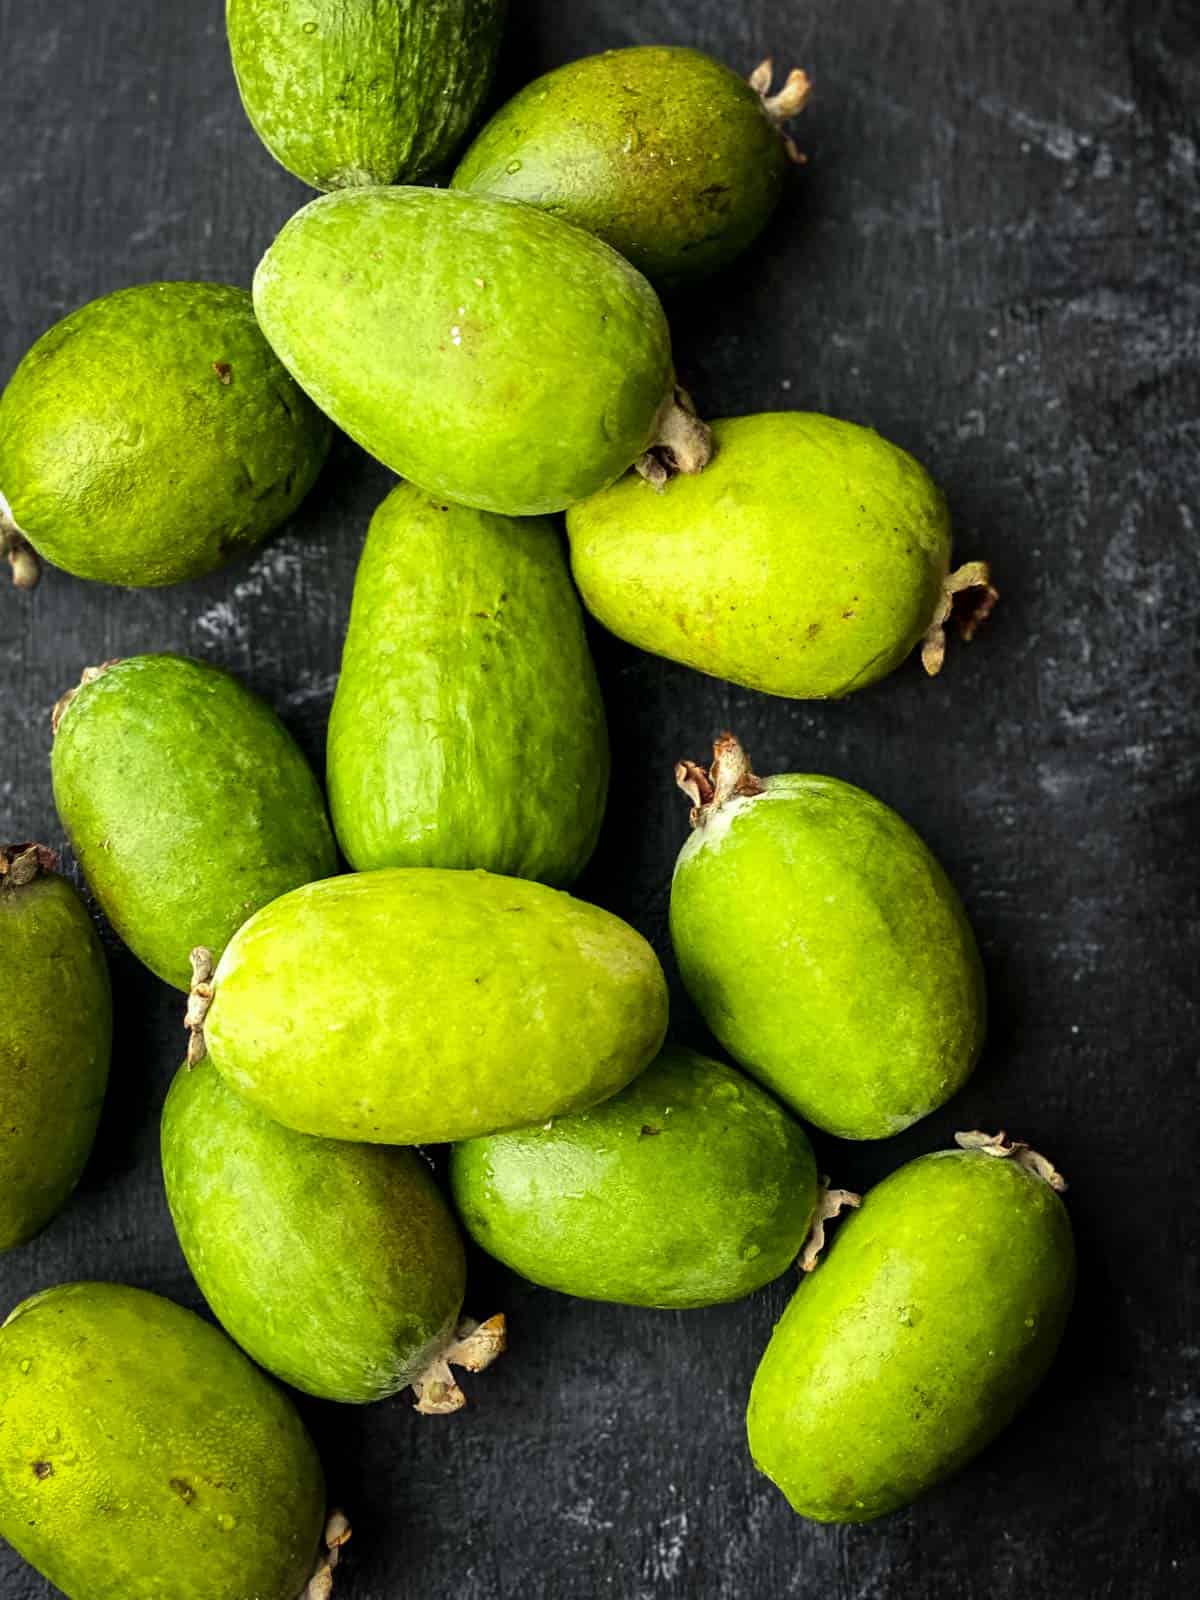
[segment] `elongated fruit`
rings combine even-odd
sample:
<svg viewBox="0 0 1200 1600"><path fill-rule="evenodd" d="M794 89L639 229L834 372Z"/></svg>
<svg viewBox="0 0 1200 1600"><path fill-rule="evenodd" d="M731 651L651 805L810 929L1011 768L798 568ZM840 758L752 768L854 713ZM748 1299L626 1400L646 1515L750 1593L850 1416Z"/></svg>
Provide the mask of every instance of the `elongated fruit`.
<svg viewBox="0 0 1200 1600"><path fill-rule="evenodd" d="M1057 1192L1065 1186L1048 1162L1023 1146L980 1134L958 1135L961 1149L924 1156L899 1169L866 1196L860 1211L842 1225L826 1258L800 1287L777 1326L754 1379L747 1417L752 1458L802 1515L824 1522L865 1522L906 1505L974 1456L1010 1421L1045 1374L1058 1346L1073 1294L1075 1263L1070 1221Z"/></svg>
<svg viewBox="0 0 1200 1600"><path fill-rule="evenodd" d="M404 483L389 495L373 518L356 580L350 624L329 728L328 781L335 830L347 859L360 871L392 866L482 867L497 872L567 885L584 866L596 842L606 797L609 757L603 704L558 531L547 519L509 519L436 500Z"/></svg>
<svg viewBox="0 0 1200 1600"><path fill-rule="evenodd" d="M336 853L318 784L300 750L272 710L229 674L194 659L150 654L91 668L55 709L52 766L55 802L90 887L121 938L163 980L186 990L191 980L190 951L200 944L217 953L252 912L287 890L335 871Z"/></svg>
<svg viewBox="0 0 1200 1600"><path fill-rule="evenodd" d="M619 1090L651 1061L666 1031L666 980L651 948L634 930L607 912L536 883L475 872L420 868L356 874L314 883L279 899L252 918L230 942L211 982L203 966L191 1009L194 1060L205 1042L219 1071L269 1116L301 1131L391 1145L450 1141L537 1122L596 1103Z"/></svg>
<svg viewBox="0 0 1200 1600"><path fill-rule="evenodd" d="M871 1139L895 1134L942 1104L960 1087L976 1062L986 1029L984 980L975 941L958 896L929 850L893 810L858 788L829 777L790 774L759 780L735 737L718 739L711 772L684 761L676 778L693 803L692 832L676 862L670 902L670 930L683 982L715 1035L732 1055L807 1120L844 1138Z"/></svg>

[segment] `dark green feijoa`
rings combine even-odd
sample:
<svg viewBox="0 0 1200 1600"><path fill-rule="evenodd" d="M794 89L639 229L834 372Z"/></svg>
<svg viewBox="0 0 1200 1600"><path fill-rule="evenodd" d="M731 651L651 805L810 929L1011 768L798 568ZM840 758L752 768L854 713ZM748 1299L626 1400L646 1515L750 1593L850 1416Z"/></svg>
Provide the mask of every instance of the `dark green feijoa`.
<svg viewBox="0 0 1200 1600"><path fill-rule="evenodd" d="M247 291L221 284L174 282L132 287L95 300L56 324L24 356L0 400L0 550L7 546L17 583L29 587L37 571L29 546L54 565L83 578L132 587L159 586L204 575L258 544L296 510L318 474L331 440L330 426L290 377L261 335Z"/></svg>
<svg viewBox="0 0 1200 1600"><path fill-rule="evenodd" d="M329 729L328 782L335 831L346 857L359 871L394 866L482 867L494 872L567 885L584 866L595 844L603 813L609 760L604 708L558 530L547 519L512 519L436 500L402 483L374 514L356 579L352 612Z"/></svg>
<svg viewBox="0 0 1200 1600"><path fill-rule="evenodd" d="M55 855L43 847L31 844L0 847L0 1251L26 1242L60 1211L78 1181L90 1152L103 1100L110 1059L112 1026L109 978L104 955L87 912L72 886L54 872Z"/></svg>
<svg viewBox="0 0 1200 1600"><path fill-rule="evenodd" d="M344 189L312 201L286 224L259 265L254 284L255 307L264 331L287 368L321 408L373 456L432 495L513 517L557 511L610 483L635 462L648 478L663 483L670 471L698 472L709 457L709 435L675 384L666 316L650 283L616 252L587 233L515 201L423 188Z"/></svg>
<svg viewBox="0 0 1200 1600"><path fill-rule="evenodd" d="M813 1220L818 1190L814 1159L804 1131L771 1097L733 1068L679 1046L668 1046L641 1076L603 1105L538 1126L457 1144L450 1159L454 1199L466 1226L481 1247L538 1285L586 1298L657 1307L697 1307L741 1298L776 1278L797 1258Z"/></svg>
<svg viewBox="0 0 1200 1600"><path fill-rule="evenodd" d="M355 185L386 185L416 179L445 165L465 137L490 86L508 0L310 0L290 6L277 0L227 0L226 21L232 60L242 102L253 127L276 160L301 180L322 191Z"/></svg>
<svg viewBox="0 0 1200 1600"><path fill-rule="evenodd" d="M335 872L336 853L319 786L306 760L274 712L227 672L189 658L165 654L133 657L85 670L80 685L55 706L52 775L56 806L89 885L113 926L135 955L163 980L187 991L192 979L190 952L199 945L219 954L238 927L261 906L292 888Z"/></svg>
<svg viewBox="0 0 1200 1600"><path fill-rule="evenodd" d="M983 973L974 937L956 892L926 845L894 811L865 791L830 777L794 774L758 779L737 739L726 733L716 742L712 770L680 762L676 781L693 802L692 831L677 859L671 891L670 930L683 982L714 1034L735 1059L807 1120L845 1139L875 1139L897 1133L945 1102L970 1075L984 1040L986 1006Z"/></svg>
<svg viewBox="0 0 1200 1600"><path fill-rule="evenodd" d="M0 1333L0 1534L69 1600L296 1600L328 1600L331 1568L350 1530L342 1517L325 1518L323 1474L313 1445L290 1401L223 1333L191 1312L152 1293L109 1283L73 1283L38 1293L11 1312ZM318 1556L323 1526L329 1554Z"/></svg>
<svg viewBox="0 0 1200 1600"><path fill-rule="evenodd" d="M226 1085L209 1061L178 1072L164 1108L161 1133L164 1187L181 1246L204 1297L225 1329L257 1363L304 1392L343 1402L377 1401L411 1384L423 1412L450 1412L465 1403L447 1362L480 1370L503 1348L504 1318L459 1325L465 1282L464 1250L457 1226L425 1162L412 1150L321 1139L295 1132L269 1119Z"/></svg>
<svg viewBox="0 0 1200 1600"><path fill-rule="evenodd" d="M1008 1424L1046 1373L1059 1343L1073 1295L1076 1262L1069 1218L1057 1192L1066 1186L1050 1164L1025 1146L980 1134L959 1134L960 1149L926 1155L900 1168L869 1193L858 1212L843 1223L827 1256L797 1292L779 1321L754 1379L748 1410L749 1445L755 1462L801 1515L823 1522L864 1522L903 1507L968 1461Z"/></svg>
<svg viewBox="0 0 1200 1600"><path fill-rule="evenodd" d="M811 88L805 73L795 69L778 94L771 95L772 63L764 61L747 81L700 51L679 47L640 46L584 57L532 81L494 116L467 150L452 180L454 188L532 203L603 238L662 288L702 279L739 256L760 233L780 200L790 160L801 160L783 125L805 105Z"/></svg>

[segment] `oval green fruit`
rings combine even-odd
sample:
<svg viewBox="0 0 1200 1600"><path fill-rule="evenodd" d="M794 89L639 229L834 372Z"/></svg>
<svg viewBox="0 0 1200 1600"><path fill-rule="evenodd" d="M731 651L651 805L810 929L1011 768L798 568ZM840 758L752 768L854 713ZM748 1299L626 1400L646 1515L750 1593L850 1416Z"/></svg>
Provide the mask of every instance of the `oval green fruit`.
<svg viewBox="0 0 1200 1600"><path fill-rule="evenodd" d="M558 531L548 520L506 518L437 500L404 483L387 496L372 521L356 579L351 617L329 728L328 784L335 831L345 856L359 871L395 866L481 867L496 872L567 885L583 869L597 841L607 790L609 752L602 699Z"/></svg>
<svg viewBox="0 0 1200 1600"><path fill-rule="evenodd" d="M867 1195L860 1210L843 1223L827 1256L798 1290L775 1329L753 1382L748 1411L749 1444L756 1465L778 1486L798 1513L822 1522L865 1522L906 1505L969 1460L1006 1426L1043 1377L1055 1354L1072 1300L1075 1266L1070 1221L1056 1191L1063 1180L1035 1153L980 1135L959 1135L968 1148L924 1156L899 1169Z"/></svg>
<svg viewBox="0 0 1200 1600"><path fill-rule="evenodd" d="M104 1097L111 1052L112 1024L110 987L106 960L88 914L71 884L54 872L54 853L35 845L0 847L0 1174L0 1251L24 1243L60 1212L78 1181L90 1153Z"/></svg>
<svg viewBox="0 0 1200 1600"><path fill-rule="evenodd" d="M679 1046L668 1046L642 1075L603 1105L534 1127L465 1142L452 1150L451 1173L455 1202L470 1234L481 1247L536 1284L584 1298L655 1307L697 1307L740 1298L778 1277L797 1257L813 1219L818 1191L814 1158L804 1131L770 1096L732 1068Z"/></svg>
<svg viewBox="0 0 1200 1600"><path fill-rule="evenodd" d="M0 542L21 535L49 562L79 577L132 587L159 586L204 575L258 544L296 510L319 472L331 439L329 424L292 380L261 335L247 291L219 284L174 282L131 287L89 303L50 328L22 359L0 402Z"/></svg>
<svg viewBox="0 0 1200 1600"><path fill-rule="evenodd" d="M227 0L227 31L238 88L249 119L268 150L294 176L322 191L354 185L384 185L416 179L444 165L465 137L490 86L507 8L506 0L334 0L307 0L291 7L276 0Z"/></svg>
<svg viewBox="0 0 1200 1600"><path fill-rule="evenodd" d="M794 71L778 95L770 95L771 62L763 62L749 82L697 49L641 45L578 59L531 82L499 111L474 140L453 176L452 187L531 203L604 239L661 288L701 280L739 256L761 232L778 202L795 148L783 134L783 124L804 106L810 87L805 73Z"/></svg>
<svg viewBox="0 0 1200 1600"><path fill-rule="evenodd" d="M464 1364L459 1322L465 1284L465 1255L457 1226L425 1162L411 1150L314 1138L283 1127L228 1088L210 1061L177 1073L161 1120L164 1187L181 1246L199 1287L223 1327L256 1362L298 1389L332 1400L355 1403L379 1400L411 1384L421 1398L420 1410L450 1410L464 1402L456 1384L446 1390L448 1356ZM503 1338L503 1318L494 1318L476 1347L491 1337L496 1354Z"/></svg>
<svg viewBox="0 0 1200 1600"><path fill-rule="evenodd" d="M712 772L681 762L676 778L693 802L693 831L678 856L671 889L670 930L683 982L713 1032L733 1057L808 1121L843 1138L874 1139L897 1133L945 1102L969 1076L983 1043L986 1011L984 980L974 936L955 891L927 847L894 811L864 791L830 777L790 774L758 780L737 740L727 734L717 742Z"/></svg>
<svg viewBox="0 0 1200 1600"><path fill-rule="evenodd" d="M166 654L133 657L85 670L81 684L56 706L52 772L55 802L90 887L122 940L163 980L187 991L191 981L190 950L200 945L218 954L243 921L278 894L336 870L336 853L319 786L304 757L274 712L228 673L197 660Z"/></svg>
<svg viewBox="0 0 1200 1600"><path fill-rule="evenodd" d="M715 456L701 477L677 479L659 494L631 476L569 511L572 570L586 606L613 633L640 648L747 687L790 698L838 698L885 677L922 641L926 671L938 671L944 650L944 628L955 595L970 590L982 595L961 625L969 638L996 599L986 564L975 562L950 572L951 535L947 504L931 478L913 458L869 429L811 413L772 413L728 419L714 424Z"/></svg>
<svg viewBox="0 0 1200 1600"><path fill-rule="evenodd" d="M74 1283L45 1291L17 1306L0 1331L0 1534L70 1600L296 1600L313 1573L324 1517L324 1483L316 1451L290 1402L218 1329L160 1296L114 1284Z"/></svg>
<svg viewBox="0 0 1200 1600"><path fill-rule="evenodd" d="M680 471L698 471L708 456L708 433L676 397L667 320L650 284L613 250L584 232L517 202L430 189L403 187L338 191L311 202L285 225L257 269L253 293L260 323L280 358L321 409L372 455L431 494L511 516L555 512L608 484L638 459L656 479L666 473L661 456Z"/></svg>
<svg viewBox="0 0 1200 1600"><path fill-rule="evenodd" d="M612 914L537 883L476 872L417 867L343 876L297 890L264 908L230 941L210 987L200 990L196 1034L230 1084L275 1119L306 1133L394 1145L451 1141L532 1123L594 1104L618 1091L650 1062L663 1040L667 1014L666 980L651 947L633 929Z"/></svg>

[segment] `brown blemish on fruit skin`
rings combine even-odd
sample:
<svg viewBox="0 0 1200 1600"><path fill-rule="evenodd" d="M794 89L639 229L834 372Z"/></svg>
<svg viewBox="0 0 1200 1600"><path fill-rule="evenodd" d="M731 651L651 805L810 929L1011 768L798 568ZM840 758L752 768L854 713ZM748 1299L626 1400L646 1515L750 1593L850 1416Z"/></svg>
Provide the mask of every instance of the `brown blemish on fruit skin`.
<svg viewBox="0 0 1200 1600"><path fill-rule="evenodd" d="M228 362L220 361L214 361L212 364L213 369L222 385L229 386L232 381L232 368Z"/></svg>
<svg viewBox="0 0 1200 1600"><path fill-rule="evenodd" d="M187 1481L180 1478L171 1478L169 1482L169 1487L186 1504L190 1505L196 1499L196 1491Z"/></svg>
<svg viewBox="0 0 1200 1600"><path fill-rule="evenodd" d="M40 1480L44 1480L53 1474L53 1468L51 1463L44 1461L35 1461L32 1465L32 1470L36 1478Z"/></svg>

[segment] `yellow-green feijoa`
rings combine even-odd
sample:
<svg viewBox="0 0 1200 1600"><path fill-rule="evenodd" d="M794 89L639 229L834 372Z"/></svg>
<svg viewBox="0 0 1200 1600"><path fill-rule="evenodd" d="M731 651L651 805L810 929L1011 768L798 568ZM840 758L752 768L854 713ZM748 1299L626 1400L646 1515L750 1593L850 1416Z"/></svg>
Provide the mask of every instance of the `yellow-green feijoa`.
<svg viewBox="0 0 1200 1600"><path fill-rule="evenodd" d="M763 61L748 81L701 51L682 47L634 46L577 59L531 82L495 114L469 147L452 179L453 188L499 195L536 205L603 238L662 289L705 278L740 255L761 232L780 199L791 160L800 159L783 127L806 103L811 85L803 72L794 70L778 93L771 94L772 63Z"/></svg>
<svg viewBox="0 0 1200 1600"><path fill-rule="evenodd" d="M109 1283L71 1283L36 1294L13 1310L0 1332L0 1534L69 1600L286 1600L330 1593L313 1569L332 1564L318 1554L325 1522L324 1482L316 1451L290 1401L220 1330L178 1305L142 1290ZM343 1521L331 1519L326 1535L335 1542L349 1535Z"/></svg>
<svg viewBox="0 0 1200 1600"><path fill-rule="evenodd" d="M9 543L17 554L13 576L27 588L37 577L26 542L47 561L81 578L132 587L159 586L202 576L260 543L296 510L320 471L331 440L330 425L281 365L259 329L247 291L215 283L168 282L130 287L91 302L60 321L37 341L18 366L0 401L0 548Z"/></svg>
<svg viewBox="0 0 1200 1600"><path fill-rule="evenodd" d="M207 1061L178 1072L164 1107L161 1134L163 1182L181 1247L199 1287L223 1327L257 1363L300 1390L333 1400L358 1404L382 1399L412 1385L421 1411L454 1411L465 1401L449 1370L449 1361L478 1370L503 1348L504 1318L496 1317L481 1325L459 1323L465 1284L465 1254L457 1225L426 1163L412 1150L316 1138L283 1127L235 1093Z"/></svg>
<svg viewBox="0 0 1200 1600"><path fill-rule="evenodd" d="M671 888L670 931L683 982L714 1034L735 1059L809 1122L844 1139L877 1139L897 1133L944 1103L965 1082L983 1045L986 1012L984 978L975 938L955 890L922 839L887 805L855 786L822 775L786 774L759 780L738 740L726 733L717 741L709 773L693 762L679 763L676 778L693 803L692 830L677 859Z"/></svg>
<svg viewBox="0 0 1200 1600"><path fill-rule="evenodd" d="M813 1151L800 1125L764 1091L733 1068L683 1047L670 1044L631 1085L599 1106L539 1125L461 1143L451 1151L451 1176L455 1202L469 1232L481 1247L536 1284L584 1298L655 1307L698 1307L737 1299L773 1280L795 1260L811 1227L818 1198Z"/></svg>
<svg viewBox="0 0 1200 1600"><path fill-rule="evenodd" d="M191 950L202 945L217 954L251 913L287 890L336 871L336 852L319 785L301 751L272 709L225 671L191 658L162 654L131 657L85 670L81 683L55 707L51 768L56 806L90 888L122 940L161 979L187 991L192 980Z"/></svg>
<svg viewBox="0 0 1200 1600"><path fill-rule="evenodd" d="M547 519L512 519L438 500L409 484L400 484L373 517L357 574L349 628L329 726L327 775L334 829L346 858L359 871L398 866L476 867L566 886L583 869L596 842L606 799L609 755L603 703L558 529Z"/></svg>
<svg viewBox="0 0 1200 1600"><path fill-rule="evenodd" d="M314 200L289 220L266 253L254 278L254 303L263 330L286 367L322 410L372 455L432 495L512 516L555 512L609 484L636 461L653 481L665 481L668 471L698 472L709 457L709 435L675 385L667 320L650 283L614 250L584 231L520 202L428 188L343 189Z"/></svg>
<svg viewBox="0 0 1200 1600"><path fill-rule="evenodd" d="M1075 1255L1069 1217L1057 1191L1066 1186L1045 1158L1000 1136L958 1135L960 1149L926 1155L902 1167L868 1193L859 1211L843 1223L826 1257L801 1285L776 1327L754 1379L747 1413L752 1458L800 1514L821 1522L858 1523L898 1510L966 1463L1008 1424L1046 1373L1057 1349L1074 1293Z"/></svg>
<svg viewBox="0 0 1200 1600"><path fill-rule="evenodd" d="M335 0L310 0L291 6L278 0L226 0L227 33L241 100L253 127L276 160L301 180L321 190L412 181L445 165L465 137L490 86L508 0Z"/></svg>
<svg viewBox="0 0 1200 1600"><path fill-rule="evenodd" d="M104 1097L111 1052L112 1026L110 986L106 961L88 913L71 884L56 873L54 853L39 845L0 846L0 1252L22 1244L42 1229L61 1210L78 1181L90 1153Z"/></svg>
<svg viewBox="0 0 1200 1600"><path fill-rule="evenodd" d="M974 561L952 571L950 517L941 491L918 461L868 428L813 413L787 412L731 418L713 424L715 457L700 477L676 479L658 493L631 476L569 510L572 569L586 607L613 633L640 648L737 684L785 697L806 699L839 698L885 677L920 644L928 673L938 672L944 654L944 627L957 595L976 596L960 622L969 638L997 598L986 564Z"/></svg>
<svg viewBox="0 0 1200 1600"><path fill-rule="evenodd" d="M341 876L292 891L257 913L231 940L210 982L203 970L189 1009L193 1061L207 1048L225 1079L271 1117L298 1131L389 1145L452 1141L534 1123L597 1103L618 1091L649 1063L661 1045L667 1021L666 981L652 948L631 927L606 911L535 882L474 871L399 868Z"/></svg>

